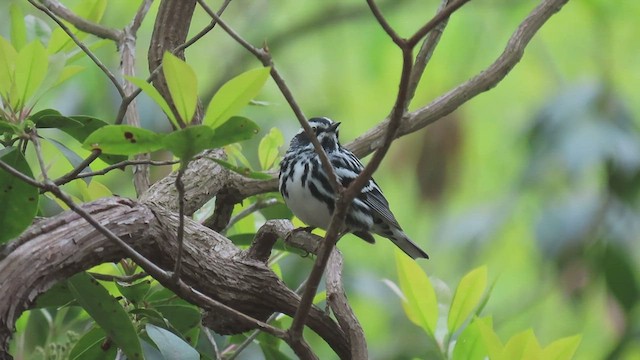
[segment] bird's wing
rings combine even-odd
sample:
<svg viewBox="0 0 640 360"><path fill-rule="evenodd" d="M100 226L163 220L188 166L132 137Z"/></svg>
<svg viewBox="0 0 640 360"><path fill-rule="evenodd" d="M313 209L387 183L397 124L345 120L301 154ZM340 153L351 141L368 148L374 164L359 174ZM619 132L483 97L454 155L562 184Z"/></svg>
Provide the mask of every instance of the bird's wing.
<svg viewBox="0 0 640 360"><path fill-rule="evenodd" d="M384 222L393 227L400 228L398 223L391 211L388 203L381 190L372 178L371 178L361 191L357 198L372 209L374 215L378 215ZM352 153L345 149L339 155L331 156L331 162L342 185L346 187L361 173L364 167L360 160Z"/></svg>

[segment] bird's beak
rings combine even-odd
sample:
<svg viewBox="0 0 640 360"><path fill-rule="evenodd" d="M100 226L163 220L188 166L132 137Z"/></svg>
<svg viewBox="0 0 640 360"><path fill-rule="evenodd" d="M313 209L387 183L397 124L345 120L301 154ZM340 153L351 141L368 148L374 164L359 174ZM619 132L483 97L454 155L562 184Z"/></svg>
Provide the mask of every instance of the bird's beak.
<svg viewBox="0 0 640 360"><path fill-rule="evenodd" d="M341 123L339 122L335 122L335 123L331 125L328 129L330 132L335 132L337 130Z"/></svg>

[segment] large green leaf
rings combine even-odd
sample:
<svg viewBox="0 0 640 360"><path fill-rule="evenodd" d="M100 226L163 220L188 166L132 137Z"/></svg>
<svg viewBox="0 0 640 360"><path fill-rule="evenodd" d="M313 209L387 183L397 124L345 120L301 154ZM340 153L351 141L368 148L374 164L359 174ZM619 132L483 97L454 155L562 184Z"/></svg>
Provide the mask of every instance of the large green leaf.
<svg viewBox="0 0 640 360"><path fill-rule="evenodd" d="M280 147L284 145L284 138L281 131L276 127L270 129L269 133L264 136L261 140L259 144L258 151L258 155L261 167L264 170L268 170L272 168L276 163L279 157L279 151Z"/></svg>
<svg viewBox="0 0 640 360"><path fill-rule="evenodd" d="M69 127L80 128L84 126L80 121L74 120L69 117L64 116L56 110L52 109L44 109L34 114L30 115L29 119L32 120L37 128L56 128L60 129Z"/></svg>
<svg viewBox="0 0 640 360"><path fill-rule="evenodd" d="M77 15L95 23L99 23L106 9L107 0L86 0L79 3L71 10ZM71 50L76 45L66 32L59 27L57 27L52 31L48 46L48 52L51 54L65 50ZM71 31L79 40L83 40L88 34L79 30L69 23L64 22Z"/></svg>
<svg viewBox="0 0 640 360"><path fill-rule="evenodd" d="M45 116L46 119L40 120L47 124L52 125L57 124L57 128L68 134L81 143L84 142L87 137L98 129L108 125L105 121L89 116L71 116L67 117L60 115L63 119L50 119L56 115L52 113ZM126 160L127 156L103 154L99 158L109 164L114 164ZM75 126L76 121L80 123L80 127ZM47 110L53 112L60 114L55 110ZM63 118L65 118L72 120L68 121Z"/></svg>
<svg viewBox="0 0 640 360"><path fill-rule="evenodd" d="M472 322L464 329L456 340L454 349L452 355L452 360L482 360L486 358L487 354L487 348L483 340L476 322Z"/></svg>
<svg viewBox="0 0 640 360"><path fill-rule="evenodd" d="M395 255L400 288L405 297L402 303L403 307L408 318L414 323L422 328L430 335L434 337L436 328L438 316L438 306L435 291L427 275L416 262L396 249Z"/></svg>
<svg viewBox="0 0 640 360"><path fill-rule="evenodd" d="M448 329L450 334L455 333L464 323L478 305L487 286L487 266L482 266L471 271L462 278L453 297L447 321Z"/></svg>
<svg viewBox="0 0 640 360"><path fill-rule="evenodd" d="M105 332L99 327L96 326L92 328L79 339L69 353L69 359L76 360L83 360L87 359L96 360L110 360L115 358L117 351L116 347L111 340L106 338Z"/></svg>
<svg viewBox="0 0 640 360"><path fill-rule="evenodd" d="M188 64L169 52L165 52L163 56L163 65L162 67L170 94L176 109L183 122L188 125L191 122L197 106L197 79L194 71Z"/></svg>
<svg viewBox="0 0 640 360"><path fill-rule="evenodd" d="M201 320L201 314L199 309L193 305L173 304L168 305L157 305L153 308L161 313L164 318L168 320L171 325L179 332L183 334L199 325Z"/></svg>
<svg viewBox="0 0 640 360"><path fill-rule="evenodd" d="M27 39L27 33L23 14L20 7L16 3L12 3L9 8L11 20L11 39L14 46L17 50L21 49L26 45Z"/></svg>
<svg viewBox="0 0 640 360"><path fill-rule="evenodd" d="M212 140L215 132L209 127L204 125L197 125L195 126L190 126L186 128L178 130L166 135L162 140L165 148L173 153L177 157L185 161L190 159L199 152L212 147Z"/></svg>
<svg viewBox="0 0 640 360"><path fill-rule="evenodd" d="M270 70L269 66L250 70L237 76L226 83L219 89L210 102L203 120L203 124L211 126L215 128L223 124L226 120L235 115L257 95L264 85L269 76Z"/></svg>
<svg viewBox="0 0 640 360"><path fill-rule="evenodd" d="M175 127L179 130L180 126L178 122L166 101L158 91L158 90L149 83L142 79L126 76L125 78L132 83L137 86L151 98L155 102L157 103L164 112Z"/></svg>
<svg viewBox="0 0 640 360"><path fill-rule="evenodd" d="M5 242L13 238L23 232L31 223L37 212L38 206L39 194L38 189L26 183L9 173L0 169L0 208L0 244ZM8 147L0 150L0 160L27 176L33 178L32 172L26 160L20 151L14 147Z"/></svg>
<svg viewBox="0 0 640 360"><path fill-rule="evenodd" d="M83 143L83 147L90 150L97 149L101 150L103 153L119 155L131 155L159 150L164 148L163 141L163 135L141 128L125 125L108 125L98 129L87 137Z"/></svg>
<svg viewBox="0 0 640 360"><path fill-rule="evenodd" d="M49 289L45 292L37 297L35 304L33 308L57 307L61 307L75 300L72 294L70 293L68 285L66 281L55 284Z"/></svg>
<svg viewBox="0 0 640 360"><path fill-rule="evenodd" d="M15 85L18 97L17 102L23 105L28 101L42 83L46 75L48 67L48 57L44 46L37 40L30 43L20 50L17 56L15 68Z"/></svg>
<svg viewBox="0 0 640 360"><path fill-rule="evenodd" d="M569 360L573 359L573 357L581 341L581 337L582 336L578 335L562 338L555 341L543 349L541 359L548 360Z"/></svg>
<svg viewBox="0 0 640 360"><path fill-rule="evenodd" d="M237 142L250 139L258 133L259 128L255 123L248 119L243 117L234 116L219 127L215 129L210 148L217 148Z"/></svg>
<svg viewBox="0 0 640 360"><path fill-rule="evenodd" d="M488 354L488 359L499 359L502 353L503 349L503 345L498 336L493 329L493 323L492 318L488 317L483 318L477 318L471 323L477 325L479 331L483 342L486 347Z"/></svg>
<svg viewBox="0 0 640 360"><path fill-rule="evenodd" d="M199 360L200 356L198 352L186 342L176 335L169 331L151 324L146 324L146 330L148 335L154 342L162 354L166 359Z"/></svg>
<svg viewBox="0 0 640 360"><path fill-rule="evenodd" d="M15 65L17 57L17 53L14 47L6 40L0 36L0 96L5 97L9 92L13 83Z"/></svg>
<svg viewBox="0 0 640 360"><path fill-rule="evenodd" d="M113 340L129 359L142 359L142 349L135 328L126 312L118 301L110 295L108 291L93 278L86 273L82 272L75 275L68 280L69 288L71 292L78 302L105 332L109 338Z"/></svg>
<svg viewBox="0 0 640 360"><path fill-rule="evenodd" d="M540 347L539 343L532 330L528 329L511 337L505 345L500 360L535 360L542 359L541 356L542 351Z"/></svg>
<svg viewBox="0 0 640 360"><path fill-rule="evenodd" d="M116 282L116 285L121 294L130 302L137 305L142 303L142 301L149 291L151 285L150 280L143 280L136 283L132 284Z"/></svg>

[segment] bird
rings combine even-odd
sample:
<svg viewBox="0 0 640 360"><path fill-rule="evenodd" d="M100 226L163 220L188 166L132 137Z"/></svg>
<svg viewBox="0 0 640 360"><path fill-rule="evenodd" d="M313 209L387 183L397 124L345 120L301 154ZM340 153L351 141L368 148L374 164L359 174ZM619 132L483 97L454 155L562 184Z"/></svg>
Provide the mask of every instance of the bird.
<svg viewBox="0 0 640 360"><path fill-rule="evenodd" d="M289 147L280 163L279 180L279 190L283 197L285 203L294 215L312 228L328 229L335 206L336 193L332 186L311 141L303 128L292 139ZM412 241L404 232L391 211L387 200L374 180L370 179L354 199L347 212L342 233L352 233L370 243L376 242L372 234L377 234L390 240L401 250L413 259L429 258L428 254ZM341 185L345 188L365 169L360 159L349 150L339 143L339 130L340 122L336 122L326 117L314 117L309 120L309 125L325 152Z"/></svg>

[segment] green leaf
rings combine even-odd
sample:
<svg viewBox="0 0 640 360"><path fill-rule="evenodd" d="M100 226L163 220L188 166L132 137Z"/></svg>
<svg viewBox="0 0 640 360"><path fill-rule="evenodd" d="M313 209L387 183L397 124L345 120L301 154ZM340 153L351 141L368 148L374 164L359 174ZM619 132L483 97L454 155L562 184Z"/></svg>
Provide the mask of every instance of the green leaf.
<svg viewBox="0 0 640 360"><path fill-rule="evenodd" d="M12 86L14 77L15 65L17 58L17 53L14 47L6 40L0 36L0 96L6 97L10 90Z"/></svg>
<svg viewBox="0 0 640 360"><path fill-rule="evenodd" d="M198 352L181 338L167 330L148 323L145 327L148 335L154 342L162 354L166 359L199 360L200 356Z"/></svg>
<svg viewBox="0 0 640 360"><path fill-rule="evenodd" d="M249 168L240 166L235 166L227 162L217 159L211 158L211 160L228 169L234 172L249 178L267 180L273 178L273 176L269 174L261 172L256 172Z"/></svg>
<svg viewBox="0 0 640 360"><path fill-rule="evenodd" d="M123 155L132 155L141 153L157 151L164 148L163 141L163 135L141 128L125 125L108 125L98 129L87 137L83 143L83 147L90 150L99 149L103 152L108 154Z"/></svg>
<svg viewBox="0 0 640 360"><path fill-rule="evenodd" d="M126 79L132 83L137 86L144 92L153 100L156 102L167 116L177 130L182 127L179 124L165 99L162 96L151 84L142 79L137 78L128 76L125 76Z"/></svg>
<svg viewBox="0 0 640 360"><path fill-rule="evenodd" d="M18 96L17 102L23 106L31 97L42 83L46 75L48 67L48 57L44 46L37 40L28 44L18 53L15 68L15 85Z"/></svg>
<svg viewBox="0 0 640 360"><path fill-rule="evenodd" d="M511 337L505 345L500 359L505 360L536 360L541 359L541 348L532 330L528 329Z"/></svg>
<svg viewBox="0 0 640 360"><path fill-rule="evenodd" d="M70 303L75 300L72 294L69 292L69 288L66 281L57 283L45 292L37 297L36 302L33 308L60 307Z"/></svg>
<svg viewBox="0 0 640 360"><path fill-rule="evenodd" d="M284 145L284 138L280 130L274 127L270 129L269 133L262 138L259 144L258 150L258 154L260 165L263 170L268 170L272 168L276 163L276 162L279 157L279 148Z"/></svg>
<svg viewBox="0 0 640 360"><path fill-rule="evenodd" d="M250 70L239 75L224 84L216 93L209 104L202 123L215 128L223 124L226 120L235 115L257 95L264 85L269 76L270 70L269 66Z"/></svg>
<svg viewBox="0 0 640 360"><path fill-rule="evenodd" d="M56 128L60 129L68 127L80 128L84 125L79 121L75 120L69 117L64 116L56 110L52 109L45 109L29 116L29 119L32 120L37 128Z"/></svg>
<svg viewBox="0 0 640 360"><path fill-rule="evenodd" d="M11 20L11 40L16 50L20 50L26 45L27 39L27 33L23 14L20 7L14 3L12 3L9 8Z"/></svg>
<svg viewBox="0 0 640 360"><path fill-rule="evenodd" d="M200 309L192 305L173 304L169 305L158 305L153 308L160 312L179 333L184 334L188 331L200 325L201 317Z"/></svg>
<svg viewBox="0 0 640 360"><path fill-rule="evenodd" d="M416 262L396 249L395 255L400 288L405 297L402 304L406 314L411 321L425 330L429 335L434 336L436 328L438 316L438 306L435 291L427 275Z"/></svg>
<svg viewBox="0 0 640 360"><path fill-rule="evenodd" d="M62 127L58 127L59 129L68 134L81 143L85 141L87 137L98 129L108 125L105 121L95 118L87 116L69 116L68 118L76 122L78 122L83 126L79 127L72 126L70 122L66 125ZM101 154L99 158L109 164L114 164L126 160L127 156L105 154ZM45 121L53 121L55 120L48 119ZM50 110L56 112L55 110Z"/></svg>
<svg viewBox="0 0 640 360"><path fill-rule="evenodd" d="M198 125L194 126L190 126L173 132L165 136L162 141L165 148L173 153L177 157L184 161L187 161L200 152L206 149L211 148L214 132L210 127L203 125Z"/></svg>
<svg viewBox="0 0 640 360"><path fill-rule="evenodd" d="M449 334L454 334L464 323L478 305L487 286L487 266L482 266L467 273L461 280L454 294L449 313L447 322Z"/></svg>
<svg viewBox="0 0 640 360"><path fill-rule="evenodd" d="M69 288L71 292L78 302L105 332L109 338L113 340L129 359L142 359L142 351L139 339L130 318L117 300L110 295L108 291L93 278L84 272L75 275L68 280Z"/></svg>
<svg viewBox="0 0 640 360"><path fill-rule="evenodd" d="M72 11L77 15L95 23L99 23L105 11L107 3L107 0L86 0L79 3ZM71 50L76 45L65 31L58 27L51 33L47 51L51 54L66 50ZM79 30L69 23L64 22L71 31L79 40L83 40L88 34Z"/></svg>
<svg viewBox="0 0 640 360"><path fill-rule="evenodd" d="M163 56L162 67L170 94L177 111L184 124L189 124L191 121L195 112L197 104L197 79L194 71L188 64L169 52L165 52Z"/></svg>
<svg viewBox="0 0 640 360"><path fill-rule="evenodd" d="M487 354L487 348L482 339L478 325L476 322L471 322L460 334L456 341L452 356L452 360L482 360L486 358Z"/></svg>
<svg viewBox="0 0 640 360"><path fill-rule="evenodd" d="M487 349L489 359L499 359L502 353L503 349L502 343L497 335L493 329L492 318L488 317L483 318L476 318L471 324L477 324L480 334L485 345Z"/></svg>
<svg viewBox="0 0 640 360"><path fill-rule="evenodd" d="M70 149L64 144L54 139L46 138L46 140L53 144L63 155L70 164L75 168L81 164L83 160L80 156ZM80 173L80 174L91 171L90 167L86 166ZM88 185L91 181L91 176L86 178L82 179Z"/></svg>
<svg viewBox="0 0 640 360"><path fill-rule="evenodd" d="M99 360L110 360L115 358L117 351L117 347L111 341L106 338L106 334L100 327L94 326L78 340L70 352L68 358L74 360L82 360L86 359Z"/></svg>
<svg viewBox="0 0 640 360"><path fill-rule="evenodd" d="M550 360L569 360L573 359L575 353L581 341L581 335L576 335L559 339L553 342L543 349L541 359Z"/></svg>
<svg viewBox="0 0 640 360"><path fill-rule="evenodd" d="M116 285L121 294L130 302L135 305L140 304L149 291L151 284L150 280L145 280L132 284L124 283L120 282L116 282Z"/></svg>
<svg viewBox="0 0 640 360"><path fill-rule="evenodd" d="M219 148L226 145L241 141L250 139L258 133L259 128L255 123L248 119L243 117L234 116L227 121L222 125L215 129L213 138L209 148Z"/></svg>
<svg viewBox="0 0 640 360"><path fill-rule="evenodd" d="M38 189L26 183L4 170L0 169L0 205L0 230L0 244L4 243L22 233L31 223L37 212L38 207L39 195ZM8 147L0 150L0 160L28 177L33 178L32 172L26 160L20 151L14 147Z"/></svg>
<svg viewBox="0 0 640 360"><path fill-rule="evenodd" d="M77 65L68 65L63 68L62 71L53 85L53 87L58 86L72 77L85 69L85 67Z"/></svg>
<svg viewBox="0 0 640 360"><path fill-rule="evenodd" d="M612 295L613 295L627 313L632 312L636 305L640 300L640 288L636 274L637 269L634 265L633 259L629 252L615 245L611 244L606 247L601 256L602 258L601 262L607 287Z"/></svg>

